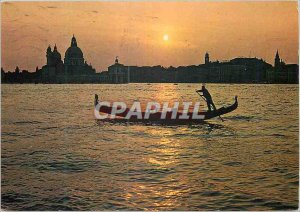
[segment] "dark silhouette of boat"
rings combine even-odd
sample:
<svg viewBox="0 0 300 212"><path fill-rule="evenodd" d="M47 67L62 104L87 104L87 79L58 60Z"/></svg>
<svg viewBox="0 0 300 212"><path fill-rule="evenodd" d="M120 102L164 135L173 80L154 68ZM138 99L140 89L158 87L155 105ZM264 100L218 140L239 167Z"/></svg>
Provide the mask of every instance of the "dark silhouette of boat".
<svg viewBox="0 0 300 212"><path fill-rule="evenodd" d="M151 114L150 115L148 119L144 119L145 115L145 112L141 112L142 116L142 118L138 118L137 116L133 116L128 119L125 118L130 109L128 108L122 113L118 113L116 119L113 120L117 121L121 121L120 122L124 121L135 122L147 122L168 123L180 124L187 123L197 123L202 122L205 120L211 119L229 113L233 111L238 107L238 103L237 96L235 96L235 102L231 105L230 106L222 107L216 110L208 111L202 111L198 112L198 115L202 115L205 117L202 119L193 119L192 114L193 116L193 112L189 112L186 114L190 117L187 119L182 119L178 118L184 113L178 111L177 114L176 118L172 118L172 112L168 112L166 113L166 117L165 119L161 119L162 112L158 112ZM111 114L113 107L103 106L101 106L99 112L102 113Z"/></svg>

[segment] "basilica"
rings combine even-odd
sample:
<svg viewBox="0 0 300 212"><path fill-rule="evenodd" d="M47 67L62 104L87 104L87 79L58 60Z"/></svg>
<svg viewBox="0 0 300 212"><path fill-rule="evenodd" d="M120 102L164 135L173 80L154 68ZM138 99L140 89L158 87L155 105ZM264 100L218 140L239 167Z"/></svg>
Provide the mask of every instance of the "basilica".
<svg viewBox="0 0 300 212"><path fill-rule="evenodd" d="M91 82L97 80L97 75L95 69L84 60L83 52L81 50L78 46L75 36L73 34L70 47L65 51L64 63L62 60L61 55L58 51L56 44L53 50L53 52L49 44L46 52L47 64L42 67L41 73L41 77L40 81L46 83L72 83Z"/></svg>
<svg viewBox="0 0 300 212"><path fill-rule="evenodd" d="M299 81L299 68L298 64L286 64L280 57L277 50L274 60L274 66L261 59L254 57L255 58L240 57L221 62L210 60L210 54L206 52L203 59L204 64L174 67L164 67L160 65L154 66L131 66L120 63L117 56L113 65L109 66L107 71L96 72L92 65L87 63L74 35L72 36L70 46L65 52L64 59L61 55L56 44L53 48L49 45L46 51L46 64L40 69L36 66L36 72L31 72L27 70L20 70L17 65L15 72L6 72L1 68L1 82L6 83L74 83L78 84L85 83L111 83L115 84L132 83L197 83L201 82L216 83L293 83L297 84Z"/></svg>

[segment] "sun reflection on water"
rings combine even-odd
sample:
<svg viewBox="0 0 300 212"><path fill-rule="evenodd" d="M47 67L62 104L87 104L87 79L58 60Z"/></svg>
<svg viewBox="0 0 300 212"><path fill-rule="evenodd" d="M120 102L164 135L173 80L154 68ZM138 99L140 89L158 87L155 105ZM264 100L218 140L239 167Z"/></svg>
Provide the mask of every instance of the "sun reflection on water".
<svg viewBox="0 0 300 212"><path fill-rule="evenodd" d="M93 107L93 98L95 93L101 93L101 99L109 101L122 100L130 102L136 99L146 102L155 100L172 101L182 96L184 100L194 101L198 98L194 91L198 84L182 84L178 85L168 84L129 84L124 85L3 85L2 144L2 201L6 208L13 210L47 210L64 210L228 210L269 210L296 209L298 205L299 166L298 161L298 86L284 85L233 85L211 84L209 87L217 106L221 106L232 101L231 92L239 96L240 106L234 113L224 116L224 123L217 119L198 125L160 125L156 124L95 122L93 114L89 109ZM249 95L255 89L256 99ZM29 102L36 99L34 106Z"/></svg>

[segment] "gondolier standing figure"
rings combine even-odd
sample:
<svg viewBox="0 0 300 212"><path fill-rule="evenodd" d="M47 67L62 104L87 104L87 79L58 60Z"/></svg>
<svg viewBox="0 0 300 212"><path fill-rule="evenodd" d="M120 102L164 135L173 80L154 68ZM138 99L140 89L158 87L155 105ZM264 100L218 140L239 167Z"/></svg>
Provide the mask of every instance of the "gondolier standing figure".
<svg viewBox="0 0 300 212"><path fill-rule="evenodd" d="M99 102L98 97L98 96L99 95L95 94L94 104L95 108Z"/></svg>
<svg viewBox="0 0 300 212"><path fill-rule="evenodd" d="M214 104L211 96L208 90L206 89L204 84L203 83L201 90L196 90L197 93L200 93L202 92L202 95L200 94L199 95L204 97L207 103L208 111L211 111L211 105L215 111L216 109L216 108Z"/></svg>

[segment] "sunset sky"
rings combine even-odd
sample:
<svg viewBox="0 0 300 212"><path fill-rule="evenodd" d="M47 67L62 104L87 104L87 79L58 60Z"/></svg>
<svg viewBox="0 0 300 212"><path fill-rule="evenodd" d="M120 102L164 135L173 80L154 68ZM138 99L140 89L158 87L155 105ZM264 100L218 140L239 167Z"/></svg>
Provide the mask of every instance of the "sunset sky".
<svg viewBox="0 0 300 212"><path fill-rule="evenodd" d="M63 60L66 50L70 45L72 35L74 34L87 62L92 64L97 72L107 70L108 66L114 63L115 56L119 56L119 62L128 65L149 65L178 66L204 63L204 55L206 51L210 54L211 60L227 60L236 57L256 57L265 59L269 63L273 64L275 53L278 48L281 57L288 63L298 63L298 21L297 2L259 2L254 2L118 2L33 2L29 3L17 2L10 2L2 3L2 26L1 30L2 36L2 45L1 49L2 67L6 70L14 70L17 65L22 69L28 69L34 72L36 66L42 67L46 62L46 49L50 43L51 47L56 44Z"/></svg>

